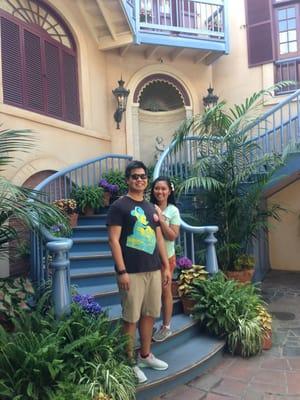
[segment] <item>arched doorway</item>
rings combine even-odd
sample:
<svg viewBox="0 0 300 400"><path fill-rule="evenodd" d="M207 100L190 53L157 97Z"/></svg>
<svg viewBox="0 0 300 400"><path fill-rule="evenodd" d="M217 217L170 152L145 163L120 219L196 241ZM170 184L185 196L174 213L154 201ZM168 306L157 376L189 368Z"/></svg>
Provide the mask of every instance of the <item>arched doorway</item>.
<svg viewBox="0 0 300 400"><path fill-rule="evenodd" d="M159 152L164 146L168 146L172 139L174 132L185 118L191 115L191 109L190 98L184 86L175 78L166 74L159 73L152 74L143 79L137 86L134 92L133 101L136 107L132 115L133 121L133 135L135 144L134 149L134 156L142 159L148 165L154 164Z"/></svg>

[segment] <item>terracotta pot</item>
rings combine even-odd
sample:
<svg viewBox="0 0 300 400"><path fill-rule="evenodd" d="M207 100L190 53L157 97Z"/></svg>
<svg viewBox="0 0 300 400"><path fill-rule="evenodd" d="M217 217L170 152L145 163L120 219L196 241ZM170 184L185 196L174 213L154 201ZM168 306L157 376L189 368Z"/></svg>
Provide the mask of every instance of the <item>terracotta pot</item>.
<svg viewBox="0 0 300 400"><path fill-rule="evenodd" d="M186 296L182 296L181 299L183 307L183 311L185 315L190 315L192 312L194 305L195 307L196 301Z"/></svg>
<svg viewBox="0 0 300 400"><path fill-rule="evenodd" d="M74 213L69 215L69 219L70 227L73 228L77 226L78 218L78 213Z"/></svg>
<svg viewBox="0 0 300 400"><path fill-rule="evenodd" d="M244 269L246 270L236 271L228 271L226 272L226 276L230 279L232 279L238 281L242 283L247 283L251 282L254 274L254 269Z"/></svg>
<svg viewBox="0 0 300 400"><path fill-rule="evenodd" d="M263 340L262 348L263 350L267 350L271 349L272 345L272 332L271 330L266 332L265 333Z"/></svg>
<svg viewBox="0 0 300 400"><path fill-rule="evenodd" d="M173 299L178 298L179 298L178 287L178 281L174 280L172 280L171 287L172 295Z"/></svg>
<svg viewBox="0 0 300 400"><path fill-rule="evenodd" d="M111 193L109 192L104 192L103 201L104 207L109 207L111 199Z"/></svg>
<svg viewBox="0 0 300 400"><path fill-rule="evenodd" d="M89 207L85 207L84 211L83 212L84 215L86 216L90 216L95 214L94 209L95 208Z"/></svg>

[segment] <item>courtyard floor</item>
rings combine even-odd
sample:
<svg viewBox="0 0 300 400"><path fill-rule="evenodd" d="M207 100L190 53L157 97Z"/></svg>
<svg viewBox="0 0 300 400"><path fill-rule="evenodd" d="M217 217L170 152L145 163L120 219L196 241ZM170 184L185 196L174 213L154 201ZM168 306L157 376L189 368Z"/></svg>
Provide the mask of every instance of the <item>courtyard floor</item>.
<svg viewBox="0 0 300 400"><path fill-rule="evenodd" d="M300 273L277 271L271 271L262 284L262 293L268 304L268 308L273 317L273 345L271 349L258 356L247 359L225 355L223 361L215 368L186 384L179 386L174 390L152 400L155 400L260 400L300 400Z"/></svg>

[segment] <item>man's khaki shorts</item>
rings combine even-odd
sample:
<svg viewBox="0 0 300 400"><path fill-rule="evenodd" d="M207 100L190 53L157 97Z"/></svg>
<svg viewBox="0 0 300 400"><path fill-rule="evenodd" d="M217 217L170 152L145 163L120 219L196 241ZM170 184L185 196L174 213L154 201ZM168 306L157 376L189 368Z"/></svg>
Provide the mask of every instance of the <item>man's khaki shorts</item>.
<svg viewBox="0 0 300 400"><path fill-rule="evenodd" d="M141 316L150 316L157 319L160 315L161 309L161 297L162 289L161 270L151 272L131 273L129 274L130 282L128 291L120 290L122 306L122 317L126 322L135 323L139 320Z"/></svg>

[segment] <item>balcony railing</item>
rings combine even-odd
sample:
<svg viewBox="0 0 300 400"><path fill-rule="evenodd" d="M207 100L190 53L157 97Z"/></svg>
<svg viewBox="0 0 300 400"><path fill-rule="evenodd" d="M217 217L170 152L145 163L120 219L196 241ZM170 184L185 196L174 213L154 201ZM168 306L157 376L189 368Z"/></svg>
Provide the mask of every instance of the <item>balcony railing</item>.
<svg viewBox="0 0 300 400"><path fill-rule="evenodd" d="M123 0L123 5L131 24L134 28L136 39L142 43L159 44L158 37L164 37L173 40L175 46L186 45L189 47L193 47L191 42L183 44L182 39L191 39L198 42L207 40L211 43L216 42L224 46L218 46L215 50L223 51L227 51L227 33L226 29L227 21L225 4L227 0ZM214 50L214 46L210 47L206 45L206 49ZM152 35L152 42L147 40ZM168 44L165 39L161 44ZM155 43L155 36L157 41Z"/></svg>
<svg viewBox="0 0 300 400"><path fill-rule="evenodd" d="M275 62L275 82L285 81L290 80L288 81L293 81L296 83L284 87L276 91L276 94L284 94L292 92L300 88L300 57L295 57L297 58L292 58L284 60L279 60Z"/></svg>

